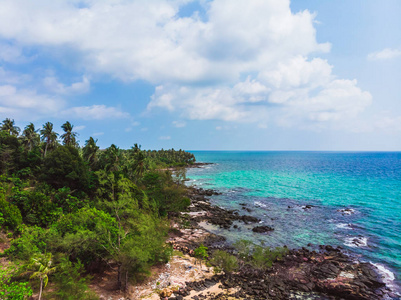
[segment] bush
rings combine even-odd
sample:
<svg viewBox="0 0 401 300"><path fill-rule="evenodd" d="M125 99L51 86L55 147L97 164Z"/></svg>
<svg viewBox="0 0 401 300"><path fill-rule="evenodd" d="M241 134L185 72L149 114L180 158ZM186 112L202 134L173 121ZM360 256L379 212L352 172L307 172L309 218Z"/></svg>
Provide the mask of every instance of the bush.
<svg viewBox="0 0 401 300"><path fill-rule="evenodd" d="M0 215L2 215L2 221L0 222L0 226L6 226L10 229L15 230L18 226L22 224L22 218L20 210L14 205L8 202L4 199L4 195L0 194Z"/></svg>
<svg viewBox="0 0 401 300"><path fill-rule="evenodd" d="M75 264L70 261L64 256L59 263L56 268L56 272L54 275L54 280L57 288L55 292L53 293L56 299L69 300L86 300L99 299L93 292L88 291L88 286L90 277L82 275L84 271L83 264L79 261Z"/></svg>
<svg viewBox="0 0 401 300"><path fill-rule="evenodd" d="M214 268L216 273L222 271L227 274L230 275L230 274L238 269L238 261L236 257L235 256L228 253L226 251L216 250L217 251L213 252L212 258L209 262L216 268Z"/></svg>
<svg viewBox="0 0 401 300"><path fill-rule="evenodd" d="M207 250L209 249L202 244L199 247L194 250L194 255L195 257L200 259L200 262L208 257L208 255Z"/></svg>
<svg viewBox="0 0 401 300"><path fill-rule="evenodd" d="M288 253L288 249L285 247L277 247L273 249L269 248L270 247L255 246L254 253L253 251L251 263L255 268L262 269L266 269L271 267L276 260L280 260L282 257Z"/></svg>
<svg viewBox="0 0 401 300"><path fill-rule="evenodd" d="M58 207L53 203L51 202L51 198L42 193L37 191L16 191L14 195L9 198L10 202L16 205L20 209L25 223L32 225L37 225L42 227L46 227L55 222L59 217L62 212L62 209Z"/></svg>
<svg viewBox="0 0 401 300"><path fill-rule="evenodd" d="M13 258L19 258L17 259L27 260L31 257L38 253L45 252L47 248L47 243L49 238L49 234L45 229L35 226L31 227L26 227L22 229L22 233L20 237L12 241L10 248L5 250L5 253Z"/></svg>

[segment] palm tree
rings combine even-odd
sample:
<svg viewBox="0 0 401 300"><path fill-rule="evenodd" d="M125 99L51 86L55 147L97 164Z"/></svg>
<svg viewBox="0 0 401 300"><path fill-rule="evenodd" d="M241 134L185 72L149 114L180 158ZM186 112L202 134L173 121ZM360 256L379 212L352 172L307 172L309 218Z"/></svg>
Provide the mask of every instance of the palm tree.
<svg viewBox="0 0 401 300"><path fill-rule="evenodd" d="M113 172L119 171L120 169L121 152L119 148L116 145L112 144L104 153L105 167L106 171Z"/></svg>
<svg viewBox="0 0 401 300"><path fill-rule="evenodd" d="M22 140L25 145L28 146L29 150L30 151L31 151L33 147L39 143L40 139L40 137L38 133L36 132L39 130L35 130L35 125L32 123L30 123L30 124L26 126L23 132L22 136Z"/></svg>
<svg viewBox="0 0 401 300"><path fill-rule="evenodd" d="M7 118L2 122L1 129L2 131L6 131L7 132L11 135L18 136L19 132L20 132L20 128L16 126L15 125L15 121L8 118Z"/></svg>
<svg viewBox="0 0 401 300"><path fill-rule="evenodd" d="M45 149L44 156L46 156L47 151L49 147L55 146L57 139L58 134L57 133L53 131L53 124L50 122L48 122L44 124L42 129L40 131L41 136L41 140L45 142L46 144Z"/></svg>
<svg viewBox="0 0 401 300"><path fill-rule="evenodd" d="M78 133L72 131L74 126L68 121L66 121L61 127L64 131L65 132L61 137L63 141L63 144L67 146L76 146L77 144L76 138L78 134Z"/></svg>
<svg viewBox="0 0 401 300"><path fill-rule="evenodd" d="M40 300L41 298L42 293L42 289L47 286L48 280L48 275L49 275L54 272L56 268L55 267L51 268L53 262L52 259L52 255L51 253L47 253L47 254L31 258L31 262L29 266L31 268L35 270L33 274L32 274L30 278L39 278L40 280L40 289L38 299Z"/></svg>
<svg viewBox="0 0 401 300"><path fill-rule="evenodd" d="M83 148L83 158L91 165L92 165L96 162L96 158L97 152L99 149L100 148L96 145L97 141L97 138L95 141L92 136L89 139L85 141L85 145Z"/></svg>

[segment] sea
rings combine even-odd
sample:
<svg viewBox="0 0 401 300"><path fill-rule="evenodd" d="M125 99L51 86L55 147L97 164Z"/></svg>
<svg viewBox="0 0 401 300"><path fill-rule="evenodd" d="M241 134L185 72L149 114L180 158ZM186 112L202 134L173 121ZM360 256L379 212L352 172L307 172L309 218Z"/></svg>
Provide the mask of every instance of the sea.
<svg viewBox="0 0 401 300"><path fill-rule="evenodd" d="M388 286L399 292L401 279L401 152L344 152L240 151L191 151L195 156L197 162L213 163L200 168L192 168L187 170L188 184L208 189L216 189L223 194L211 197L212 204L228 209L236 209L241 213L255 216L261 219L261 224L270 226L275 229L267 234L252 233L253 225L238 224L240 229L225 230L208 224L202 224L209 230L215 233L224 235L229 243L244 239L271 247L286 245L291 248L325 245L340 246L353 257L376 265Z"/></svg>

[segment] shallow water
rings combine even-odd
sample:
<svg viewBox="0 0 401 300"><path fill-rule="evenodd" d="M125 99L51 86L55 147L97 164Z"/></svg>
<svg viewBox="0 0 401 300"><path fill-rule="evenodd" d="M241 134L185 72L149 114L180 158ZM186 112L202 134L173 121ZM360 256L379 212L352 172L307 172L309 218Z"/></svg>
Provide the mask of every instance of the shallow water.
<svg viewBox="0 0 401 300"><path fill-rule="evenodd" d="M226 208L237 209L260 218L264 224L272 226L275 230L266 235L257 234L249 230L252 226L241 226L241 230L222 231L217 228L210 228L215 232L224 234L230 242L243 238L273 246L303 247L309 243L339 245L363 260L379 264L384 276L393 283L399 285L401 270L401 153L389 152L382 153L312 152L222 152L194 151L197 161L215 163L202 168L188 170L187 175L191 179L190 183L206 188L217 188L224 193L211 199L213 203ZM251 213L244 211L239 203L245 203L247 208L252 209ZM306 205L312 205L311 209L306 209ZM392 275L396 280L391 281Z"/></svg>

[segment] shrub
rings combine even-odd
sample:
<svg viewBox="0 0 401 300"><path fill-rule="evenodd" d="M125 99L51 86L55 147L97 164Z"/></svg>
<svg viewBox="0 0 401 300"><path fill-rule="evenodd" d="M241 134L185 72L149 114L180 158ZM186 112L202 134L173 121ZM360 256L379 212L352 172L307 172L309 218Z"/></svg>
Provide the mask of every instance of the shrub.
<svg viewBox="0 0 401 300"><path fill-rule="evenodd" d="M88 286L90 278L89 276L83 276L84 269L83 264L79 261L75 264L70 261L66 257L62 257L60 262L56 268L56 272L54 275L54 281L57 287L56 291L53 293L56 299L71 300L86 300L99 299L93 292L88 291Z"/></svg>
<svg viewBox="0 0 401 300"><path fill-rule="evenodd" d="M4 199L4 195L0 194L0 213L2 216L2 222L1 220L0 225L7 226L7 227L13 230L17 228L21 223L22 225L22 218L20 210L14 205L8 202Z"/></svg>
<svg viewBox="0 0 401 300"><path fill-rule="evenodd" d="M233 255L230 254L225 251L219 250L215 250L217 251L213 252L212 258L210 262L215 268L215 272L225 271L223 272L229 275L238 269L238 262L237 258Z"/></svg>
<svg viewBox="0 0 401 300"><path fill-rule="evenodd" d="M285 255L288 253L288 249L285 247L277 247L273 249L268 247L256 246L255 245L254 253L253 251L251 263L255 268L262 269L266 269L271 267L275 261L280 259Z"/></svg>

